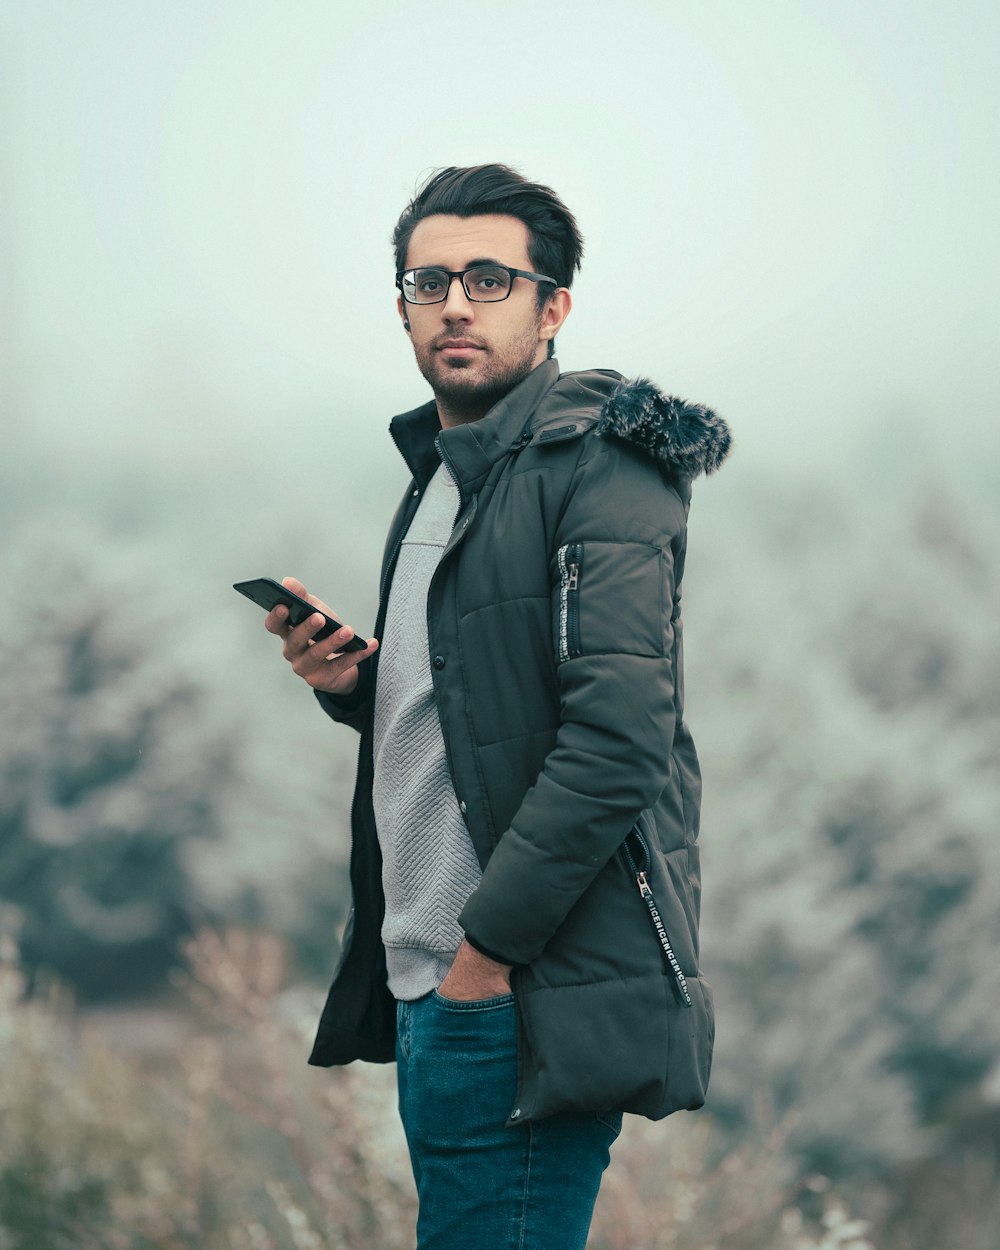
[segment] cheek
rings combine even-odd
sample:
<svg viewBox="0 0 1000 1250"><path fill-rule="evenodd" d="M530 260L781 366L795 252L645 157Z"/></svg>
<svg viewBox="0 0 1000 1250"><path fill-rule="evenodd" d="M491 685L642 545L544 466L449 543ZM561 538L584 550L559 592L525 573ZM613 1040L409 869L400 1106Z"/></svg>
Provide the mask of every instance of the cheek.
<svg viewBox="0 0 1000 1250"><path fill-rule="evenodd" d="M519 310L520 315L495 332L492 339L497 345L519 353L523 351L526 344L537 342L540 319L535 315L534 306Z"/></svg>
<svg viewBox="0 0 1000 1250"><path fill-rule="evenodd" d="M407 334L416 350L426 349L434 336L434 330L423 324L422 320L417 320L411 315L409 319L411 328Z"/></svg>

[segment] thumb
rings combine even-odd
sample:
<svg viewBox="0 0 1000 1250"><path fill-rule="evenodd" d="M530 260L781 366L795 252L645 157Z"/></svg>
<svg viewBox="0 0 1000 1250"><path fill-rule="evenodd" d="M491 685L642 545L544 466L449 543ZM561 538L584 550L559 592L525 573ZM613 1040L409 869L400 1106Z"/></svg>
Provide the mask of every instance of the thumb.
<svg viewBox="0 0 1000 1250"><path fill-rule="evenodd" d="M281 584L304 599L307 595L306 587L296 577L287 576L282 579Z"/></svg>

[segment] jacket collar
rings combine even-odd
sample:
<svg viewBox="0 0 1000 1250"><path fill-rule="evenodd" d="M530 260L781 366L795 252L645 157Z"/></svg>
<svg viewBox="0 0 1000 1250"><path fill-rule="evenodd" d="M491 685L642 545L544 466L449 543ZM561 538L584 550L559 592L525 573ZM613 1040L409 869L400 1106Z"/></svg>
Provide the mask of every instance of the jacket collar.
<svg viewBox="0 0 1000 1250"><path fill-rule="evenodd" d="M685 496L689 496L691 478L715 471L730 453L731 436L727 422L710 408L662 392L646 379L627 380L611 369L560 374L557 362L550 358L535 368L479 421L442 431L434 400L393 419L389 428L417 483L423 488L440 464L436 439L465 496L477 492L495 463L517 445L550 443L578 437L591 428L604 437L620 440L656 462L663 473L684 484Z"/></svg>
<svg viewBox="0 0 1000 1250"><path fill-rule="evenodd" d="M445 430L441 429L436 404L432 400L411 411L395 417L390 424L390 432L416 481L423 488L441 462L434 440L439 438L442 451L459 482L463 494L475 493L485 480L494 464L504 456L521 437L534 411L559 378L559 366L555 359L549 359L537 366L479 420Z"/></svg>

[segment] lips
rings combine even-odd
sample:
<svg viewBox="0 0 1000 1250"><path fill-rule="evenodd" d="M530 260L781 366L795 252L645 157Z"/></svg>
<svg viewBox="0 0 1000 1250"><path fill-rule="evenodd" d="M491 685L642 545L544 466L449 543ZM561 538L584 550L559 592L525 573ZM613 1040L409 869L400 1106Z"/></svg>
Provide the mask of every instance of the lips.
<svg viewBox="0 0 1000 1250"><path fill-rule="evenodd" d="M461 339L457 340L448 339L441 342L437 345L437 349L442 352L453 350L464 351L485 350L481 345L470 340Z"/></svg>

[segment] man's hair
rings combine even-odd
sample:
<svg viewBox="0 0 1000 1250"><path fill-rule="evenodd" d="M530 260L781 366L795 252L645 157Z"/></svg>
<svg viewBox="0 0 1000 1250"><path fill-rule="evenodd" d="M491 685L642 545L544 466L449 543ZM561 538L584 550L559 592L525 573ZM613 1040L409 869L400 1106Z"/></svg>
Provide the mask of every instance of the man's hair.
<svg viewBox="0 0 1000 1250"><path fill-rule="evenodd" d="M443 214L467 217L482 215L508 215L521 220L528 229L528 251L533 270L555 279L559 286L569 287L582 260L583 242L575 217L549 187L529 181L516 171L502 164L486 164L472 167L448 167L435 171L425 182L400 216L392 235L397 273L405 269L408 245L415 226L427 216ZM551 288L541 283L538 294L540 307L552 293Z"/></svg>

